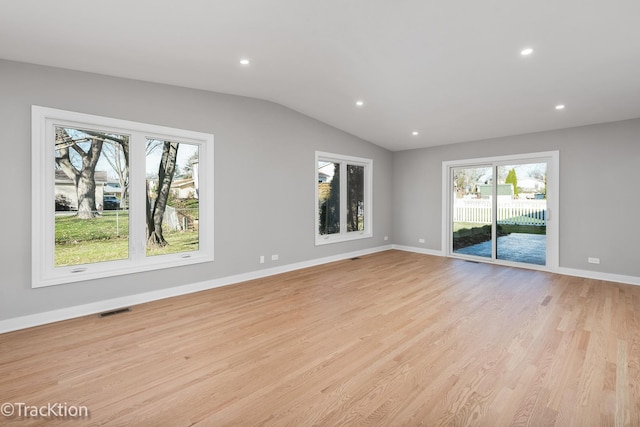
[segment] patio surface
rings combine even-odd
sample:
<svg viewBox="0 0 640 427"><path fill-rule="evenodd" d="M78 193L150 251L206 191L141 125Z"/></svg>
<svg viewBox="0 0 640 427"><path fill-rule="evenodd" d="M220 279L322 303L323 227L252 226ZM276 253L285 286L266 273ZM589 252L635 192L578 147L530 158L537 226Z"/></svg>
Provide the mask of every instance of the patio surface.
<svg viewBox="0 0 640 427"><path fill-rule="evenodd" d="M498 259L539 265L546 265L546 235L542 235L521 233L512 233L506 236L498 237L497 242L497 255ZM491 240L481 243L456 250L455 253L468 255L472 255L491 258Z"/></svg>

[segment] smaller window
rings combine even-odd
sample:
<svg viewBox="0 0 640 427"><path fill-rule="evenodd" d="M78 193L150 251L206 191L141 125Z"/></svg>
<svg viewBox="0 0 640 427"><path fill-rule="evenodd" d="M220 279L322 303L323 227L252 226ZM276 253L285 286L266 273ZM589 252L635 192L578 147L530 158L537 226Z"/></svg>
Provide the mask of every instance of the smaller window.
<svg viewBox="0 0 640 427"><path fill-rule="evenodd" d="M316 170L314 178L316 182L316 214L315 227L316 245L372 237L372 160L368 159L321 152L316 152Z"/></svg>

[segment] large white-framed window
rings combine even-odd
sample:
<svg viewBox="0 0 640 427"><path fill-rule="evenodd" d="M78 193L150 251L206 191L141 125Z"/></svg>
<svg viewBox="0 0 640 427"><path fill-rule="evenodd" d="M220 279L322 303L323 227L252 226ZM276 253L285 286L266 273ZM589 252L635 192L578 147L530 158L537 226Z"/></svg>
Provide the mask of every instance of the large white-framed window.
<svg viewBox="0 0 640 427"><path fill-rule="evenodd" d="M32 287L40 287L213 261L214 257L213 190L213 134L198 132L32 105Z"/></svg>
<svg viewBox="0 0 640 427"><path fill-rule="evenodd" d="M320 245L350 240L372 237L372 188L373 160L369 159L316 151L315 158L316 203L315 210L315 239L316 245Z"/></svg>

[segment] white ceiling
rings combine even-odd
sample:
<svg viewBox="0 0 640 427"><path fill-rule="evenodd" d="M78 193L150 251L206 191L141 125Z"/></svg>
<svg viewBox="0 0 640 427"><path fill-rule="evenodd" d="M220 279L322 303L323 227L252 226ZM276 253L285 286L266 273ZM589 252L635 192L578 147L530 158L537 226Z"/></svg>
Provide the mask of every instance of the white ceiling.
<svg viewBox="0 0 640 427"><path fill-rule="evenodd" d="M0 0L0 58L22 61L259 98L279 103L393 151L640 117L640 0L441 0L120 0L98 1L76 0ZM527 46L536 49L530 57L521 57L520 51ZM249 67L238 64L243 57L252 59ZM553 108L560 103L567 105L562 112ZM358 99L365 101L361 108L354 105Z"/></svg>

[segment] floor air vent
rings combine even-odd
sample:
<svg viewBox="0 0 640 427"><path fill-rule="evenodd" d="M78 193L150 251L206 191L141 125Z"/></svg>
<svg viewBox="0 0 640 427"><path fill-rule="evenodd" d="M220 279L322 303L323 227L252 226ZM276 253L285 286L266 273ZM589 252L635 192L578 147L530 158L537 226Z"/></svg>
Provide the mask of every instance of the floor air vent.
<svg viewBox="0 0 640 427"><path fill-rule="evenodd" d="M101 313L98 314L98 317L101 318L107 317L131 311L131 309L127 307L128 308L123 308L110 311Z"/></svg>
<svg viewBox="0 0 640 427"><path fill-rule="evenodd" d="M349 259L353 261L361 259L358 257L352 257L354 258Z"/></svg>

